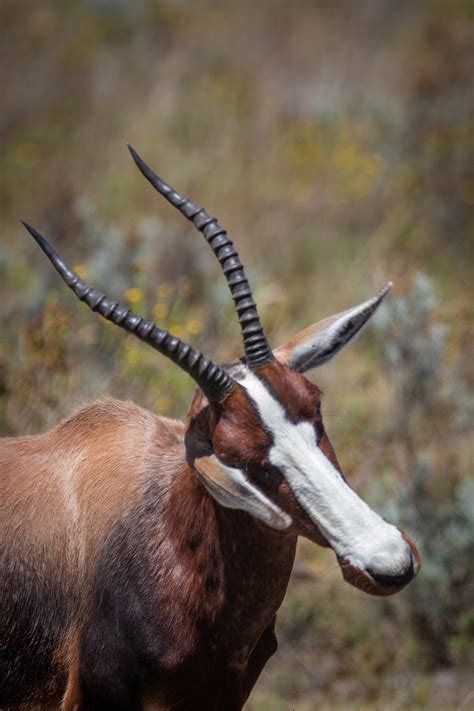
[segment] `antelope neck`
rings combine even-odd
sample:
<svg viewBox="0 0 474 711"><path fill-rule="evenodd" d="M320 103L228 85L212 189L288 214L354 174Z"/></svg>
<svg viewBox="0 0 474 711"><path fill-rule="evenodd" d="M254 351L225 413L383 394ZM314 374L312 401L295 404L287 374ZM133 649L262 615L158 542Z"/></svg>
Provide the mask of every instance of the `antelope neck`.
<svg viewBox="0 0 474 711"><path fill-rule="evenodd" d="M277 612L285 595L295 556L297 536L273 530L244 511L226 508L215 502L193 472L188 469L178 484L173 484L175 491L170 500L171 508L175 512L173 500L175 496L187 501L187 514L180 523L179 535L183 543L193 541L196 522L202 516L206 523L198 529L206 529L206 536L189 558L189 542L176 549L180 566L182 562L185 568L199 566L199 576L206 586L202 610L203 614L220 617L228 641L226 645L234 650L236 657L244 659Z"/></svg>

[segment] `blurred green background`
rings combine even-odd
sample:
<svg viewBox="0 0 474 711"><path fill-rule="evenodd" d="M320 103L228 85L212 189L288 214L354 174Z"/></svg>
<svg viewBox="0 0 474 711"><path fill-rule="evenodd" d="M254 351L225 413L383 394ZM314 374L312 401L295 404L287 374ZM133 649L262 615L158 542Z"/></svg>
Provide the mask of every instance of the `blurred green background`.
<svg viewBox="0 0 474 711"><path fill-rule="evenodd" d="M474 2L466 1L206 2L159 0L1 0L0 5L1 172L0 291L0 431L10 435L43 431L84 401L109 393L171 416L183 416L192 394L193 382L157 354L91 314L66 289L18 221L23 216L48 235L81 275L224 362L241 353L239 330L225 283L205 242L139 175L124 146L129 141L166 180L217 215L236 241L253 286L263 321L274 346L309 323L368 298L391 278L396 286L376 322L356 345L313 376L326 393L323 417L344 469L356 489L389 518L411 531L421 550L424 566L416 581L395 598L373 599L344 584L332 553L301 541L293 577L279 619L280 650L267 666L247 705L248 711L311 711L315 709L466 709L474 707L474 486L472 474L472 315L474 39Z"/></svg>

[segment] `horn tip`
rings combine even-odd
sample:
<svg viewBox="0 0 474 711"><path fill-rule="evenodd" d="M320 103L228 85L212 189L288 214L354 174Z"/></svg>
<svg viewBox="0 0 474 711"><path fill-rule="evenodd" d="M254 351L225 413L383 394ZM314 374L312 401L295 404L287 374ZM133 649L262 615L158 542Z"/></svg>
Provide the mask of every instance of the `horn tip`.
<svg viewBox="0 0 474 711"><path fill-rule="evenodd" d="M21 222L30 234L35 240L38 245L42 250L55 265L55 267L60 259L58 254L52 246L48 241L37 229L32 226L27 222L21 218Z"/></svg>
<svg viewBox="0 0 474 711"><path fill-rule="evenodd" d="M157 183L161 183L161 180L150 168L130 144L127 144L128 149L136 165L144 177L157 189L159 189Z"/></svg>
<svg viewBox="0 0 474 711"><path fill-rule="evenodd" d="M131 144L127 143L127 147L134 161L137 163L141 161L140 157Z"/></svg>
<svg viewBox="0 0 474 711"><path fill-rule="evenodd" d="M44 240L44 239L40 233L31 225L25 220L24 219L20 219L20 221L25 228L31 235L35 240L39 242Z"/></svg>

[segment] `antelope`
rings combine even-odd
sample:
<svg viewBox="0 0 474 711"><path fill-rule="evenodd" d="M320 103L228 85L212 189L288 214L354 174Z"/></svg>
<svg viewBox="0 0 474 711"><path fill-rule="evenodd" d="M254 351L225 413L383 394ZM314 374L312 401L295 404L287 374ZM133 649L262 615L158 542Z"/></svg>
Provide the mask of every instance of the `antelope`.
<svg viewBox="0 0 474 711"><path fill-rule="evenodd" d="M402 589L418 572L421 557L409 535L371 510L347 483L322 423L320 390L303 375L330 360L359 333L388 294L390 283L374 298L307 328L273 351L267 341L245 272L235 248L215 218L162 181L129 146L134 161L147 180L202 233L217 258L228 283L241 327L244 357L221 367L190 345L130 311L83 281L35 228L23 223L70 289L93 310L169 358L192 377L197 387L184 423L151 413L132 403L108 399L86 405L45 434L3 439L0 448L1 495L0 542L0 708L6 711L33 709L72 711L240 711L268 659L276 652L275 619L288 585L298 535L334 550L345 581L372 595L390 595Z"/></svg>

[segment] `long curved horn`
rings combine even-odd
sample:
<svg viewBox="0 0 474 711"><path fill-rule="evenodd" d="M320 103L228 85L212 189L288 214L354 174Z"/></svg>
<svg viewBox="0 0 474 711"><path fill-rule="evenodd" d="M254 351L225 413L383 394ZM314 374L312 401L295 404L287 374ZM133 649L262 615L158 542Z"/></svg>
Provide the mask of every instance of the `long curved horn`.
<svg viewBox="0 0 474 711"><path fill-rule="evenodd" d="M219 224L216 218L212 217L200 206L195 204L179 193L155 174L130 145L129 150L138 168L151 185L187 218L204 236L217 258L228 283L238 316L242 334L245 354L247 363L252 370L275 361L274 357L263 330L249 284L242 264L232 242L228 239L226 231Z"/></svg>
<svg viewBox="0 0 474 711"><path fill-rule="evenodd" d="M151 346L170 359L191 376L211 401L222 401L235 385L235 381L231 377L224 369L216 365L200 352L150 321L146 321L128 309L113 301L82 280L63 260L58 253L37 230L22 220L22 223L48 257L58 273L81 301L85 302L91 309Z"/></svg>

